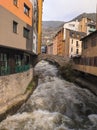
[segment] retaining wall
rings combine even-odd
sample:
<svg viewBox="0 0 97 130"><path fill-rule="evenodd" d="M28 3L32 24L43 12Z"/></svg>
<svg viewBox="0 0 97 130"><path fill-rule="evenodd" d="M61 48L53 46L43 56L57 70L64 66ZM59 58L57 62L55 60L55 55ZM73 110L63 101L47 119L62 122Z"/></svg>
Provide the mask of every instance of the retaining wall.
<svg viewBox="0 0 97 130"><path fill-rule="evenodd" d="M19 96L20 95L24 94L28 85L32 79L33 77L33 68L31 68L31 69L25 72L15 74L4 76L0 76L0 107L1 107L6 104L10 101Z"/></svg>

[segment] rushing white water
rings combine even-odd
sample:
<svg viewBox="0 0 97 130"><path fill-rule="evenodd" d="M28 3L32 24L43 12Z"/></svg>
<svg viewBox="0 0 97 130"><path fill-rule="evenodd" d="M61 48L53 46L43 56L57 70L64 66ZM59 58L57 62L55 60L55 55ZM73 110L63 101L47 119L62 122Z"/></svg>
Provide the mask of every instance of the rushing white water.
<svg viewBox="0 0 97 130"><path fill-rule="evenodd" d="M97 97L90 92L89 90L80 88L80 87L72 83L66 81L61 78L57 75L58 71L56 67L52 65L51 65L47 62L41 61L43 62L38 63L35 69L36 74L39 76L39 80L37 88L28 100L21 108L17 114L13 116L10 116L5 120L0 123L0 130L97 130Z"/></svg>

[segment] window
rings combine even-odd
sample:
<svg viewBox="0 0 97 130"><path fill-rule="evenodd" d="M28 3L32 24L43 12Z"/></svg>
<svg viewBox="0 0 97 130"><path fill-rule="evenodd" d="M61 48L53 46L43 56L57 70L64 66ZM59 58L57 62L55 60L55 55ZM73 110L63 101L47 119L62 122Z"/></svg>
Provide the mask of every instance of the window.
<svg viewBox="0 0 97 130"><path fill-rule="evenodd" d="M23 36L28 39L29 37L29 30L28 29L24 27L23 30Z"/></svg>
<svg viewBox="0 0 97 130"><path fill-rule="evenodd" d="M74 37L74 33L72 33L72 37Z"/></svg>
<svg viewBox="0 0 97 130"><path fill-rule="evenodd" d="M72 40L72 45L73 43L73 38Z"/></svg>
<svg viewBox="0 0 97 130"><path fill-rule="evenodd" d="M79 43L78 45L78 41L76 41L76 47L78 47Z"/></svg>
<svg viewBox="0 0 97 130"><path fill-rule="evenodd" d="M5 75L9 73L8 64L8 57L6 53L0 53L0 76L1 76Z"/></svg>
<svg viewBox="0 0 97 130"><path fill-rule="evenodd" d="M81 37L79 36L81 35L77 34L77 38Z"/></svg>
<svg viewBox="0 0 97 130"><path fill-rule="evenodd" d="M29 13L30 9L25 3L24 6L24 12L28 17L29 15Z"/></svg>
<svg viewBox="0 0 97 130"><path fill-rule="evenodd" d="M22 62L22 60L20 59L22 59L20 55L15 55L15 62L16 66L21 66Z"/></svg>
<svg viewBox="0 0 97 130"><path fill-rule="evenodd" d="M76 54L79 54L79 49L76 49Z"/></svg>
<svg viewBox="0 0 97 130"><path fill-rule="evenodd" d="M13 0L13 3L16 7L18 4L18 0Z"/></svg>
<svg viewBox="0 0 97 130"><path fill-rule="evenodd" d="M87 40L82 43L83 47L83 49L87 49L88 48L88 44Z"/></svg>
<svg viewBox="0 0 97 130"><path fill-rule="evenodd" d="M16 33L17 33L17 29L18 23L14 21L13 22L13 32Z"/></svg>
<svg viewBox="0 0 97 130"><path fill-rule="evenodd" d="M71 52L73 52L73 48L71 48Z"/></svg>

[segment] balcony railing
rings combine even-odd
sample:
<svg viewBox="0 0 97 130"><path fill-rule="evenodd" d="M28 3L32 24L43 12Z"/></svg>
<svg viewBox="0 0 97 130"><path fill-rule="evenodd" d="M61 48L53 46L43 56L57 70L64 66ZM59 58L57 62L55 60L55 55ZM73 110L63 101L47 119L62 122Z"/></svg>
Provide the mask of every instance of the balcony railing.
<svg viewBox="0 0 97 130"><path fill-rule="evenodd" d="M28 64L29 65L16 66L15 66L13 74L14 73L18 73L26 71L30 69L30 65ZM12 74L11 69L12 68L8 66L8 67L1 66L0 69L0 76L2 76Z"/></svg>

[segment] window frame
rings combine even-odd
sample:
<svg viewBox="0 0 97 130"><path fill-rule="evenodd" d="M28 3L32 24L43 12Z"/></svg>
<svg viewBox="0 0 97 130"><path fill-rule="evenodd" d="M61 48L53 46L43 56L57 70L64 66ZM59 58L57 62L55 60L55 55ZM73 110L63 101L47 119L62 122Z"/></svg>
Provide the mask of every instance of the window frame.
<svg viewBox="0 0 97 130"><path fill-rule="evenodd" d="M23 27L23 36L28 39L29 39L29 34L30 30L25 27Z"/></svg>
<svg viewBox="0 0 97 130"><path fill-rule="evenodd" d="M13 33L16 33L17 35L18 31L18 23L15 21L13 21Z"/></svg>
<svg viewBox="0 0 97 130"><path fill-rule="evenodd" d="M28 16L30 15L30 7L26 4L24 2L24 14Z"/></svg>
<svg viewBox="0 0 97 130"><path fill-rule="evenodd" d="M18 0L13 0L13 4L17 7L18 7Z"/></svg>

